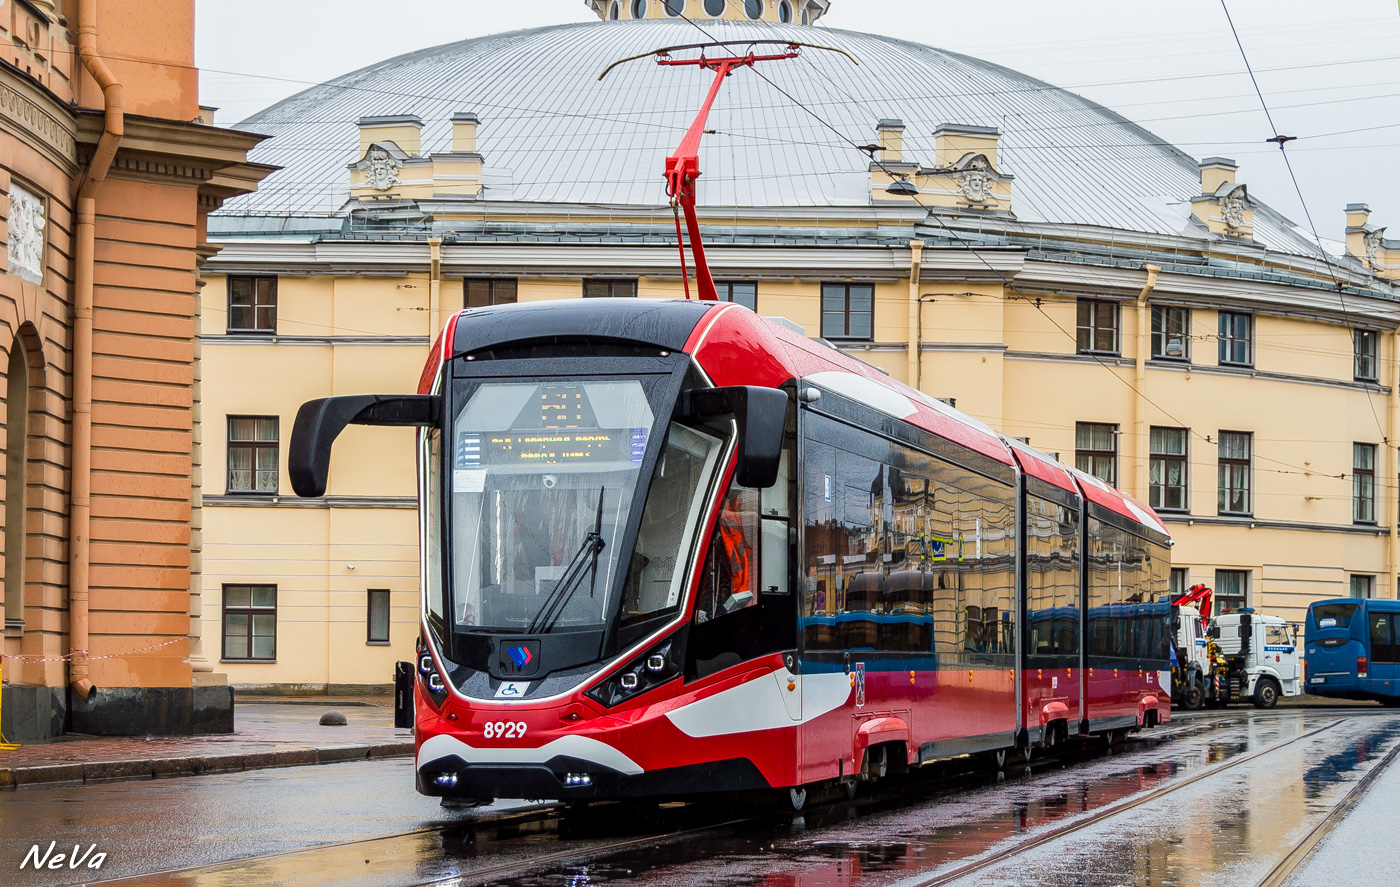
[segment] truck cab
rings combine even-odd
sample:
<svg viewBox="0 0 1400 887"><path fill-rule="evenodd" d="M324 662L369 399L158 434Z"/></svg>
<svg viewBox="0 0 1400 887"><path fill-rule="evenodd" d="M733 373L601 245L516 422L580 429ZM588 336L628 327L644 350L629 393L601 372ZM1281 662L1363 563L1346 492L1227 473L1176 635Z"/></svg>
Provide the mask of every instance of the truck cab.
<svg viewBox="0 0 1400 887"><path fill-rule="evenodd" d="M1255 613L1251 608L1216 616L1211 622L1210 635L1218 645L1223 656L1239 665L1230 671L1230 698L1251 699L1259 708L1272 708L1280 696L1291 697L1301 695L1302 687L1299 651L1294 637L1287 622L1279 617Z"/></svg>
<svg viewBox="0 0 1400 887"><path fill-rule="evenodd" d="M1200 709L1209 697L1211 665L1206 636L1208 621L1194 605L1178 605L1173 607L1173 621L1176 662L1173 671L1172 699L1188 710Z"/></svg>

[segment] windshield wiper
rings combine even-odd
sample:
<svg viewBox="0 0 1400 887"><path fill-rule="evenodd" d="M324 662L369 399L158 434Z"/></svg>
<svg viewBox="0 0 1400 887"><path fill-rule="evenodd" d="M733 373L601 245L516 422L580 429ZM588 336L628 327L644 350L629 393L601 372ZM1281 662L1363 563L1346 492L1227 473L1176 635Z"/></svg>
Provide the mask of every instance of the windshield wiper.
<svg viewBox="0 0 1400 887"><path fill-rule="evenodd" d="M527 629L528 634L545 633L550 631L562 615L568 602L587 570L591 578L590 598L596 591L596 570L598 556L605 546L601 533L601 522L605 488L600 488L599 499L594 529L587 533L579 549L571 560L559 582L554 587L541 610L531 622Z"/></svg>

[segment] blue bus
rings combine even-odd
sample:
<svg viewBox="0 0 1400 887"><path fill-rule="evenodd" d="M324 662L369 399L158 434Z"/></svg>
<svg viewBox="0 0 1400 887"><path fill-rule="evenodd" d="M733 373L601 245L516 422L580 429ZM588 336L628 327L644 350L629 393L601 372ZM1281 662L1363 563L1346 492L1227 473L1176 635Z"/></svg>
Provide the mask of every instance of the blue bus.
<svg viewBox="0 0 1400 887"><path fill-rule="evenodd" d="M1347 598L1315 602L1310 606L1305 630L1306 686L1309 694L1350 699L1376 700L1387 706L1400 706L1400 631L1395 624L1400 621L1400 601Z"/></svg>

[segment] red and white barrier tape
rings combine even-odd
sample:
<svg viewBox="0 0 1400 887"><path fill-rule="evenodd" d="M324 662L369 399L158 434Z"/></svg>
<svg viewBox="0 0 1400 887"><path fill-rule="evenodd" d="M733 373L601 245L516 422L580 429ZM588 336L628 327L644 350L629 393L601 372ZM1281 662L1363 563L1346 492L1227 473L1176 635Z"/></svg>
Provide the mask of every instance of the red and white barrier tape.
<svg viewBox="0 0 1400 887"><path fill-rule="evenodd" d="M75 649L68 654L56 656L43 657L16 655L0 654L0 660L6 660L35 663L69 661L75 656L80 654L88 661L94 661L121 658L162 648L188 640L186 637L177 637L161 643L121 653L93 656L89 655L87 651Z"/></svg>

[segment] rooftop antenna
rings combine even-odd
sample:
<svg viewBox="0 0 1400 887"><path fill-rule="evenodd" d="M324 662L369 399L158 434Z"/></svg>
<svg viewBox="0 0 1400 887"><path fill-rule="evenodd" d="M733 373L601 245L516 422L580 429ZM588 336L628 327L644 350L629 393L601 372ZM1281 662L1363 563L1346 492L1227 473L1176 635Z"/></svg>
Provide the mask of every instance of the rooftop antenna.
<svg viewBox="0 0 1400 887"><path fill-rule="evenodd" d="M858 65L857 60L844 50L822 45L776 40L724 41L666 47L620 60L608 66L599 77L600 81L621 64L654 55L659 66L692 66L715 72L715 78L704 104L673 155L667 157L665 170L666 188L675 219L686 299L691 299L690 286L680 216L684 213L693 256L700 300L718 301L718 295L705 256L695 205L695 181L700 175L698 151L702 136L706 133L705 124L723 82L735 69L754 66L758 62L797 58L804 47L840 53ZM748 47L747 54L710 58L704 53L708 48L736 46ZM684 50L700 50L699 56L692 58L672 58L670 53ZM755 46L770 45L781 47L779 51L757 55Z"/></svg>

